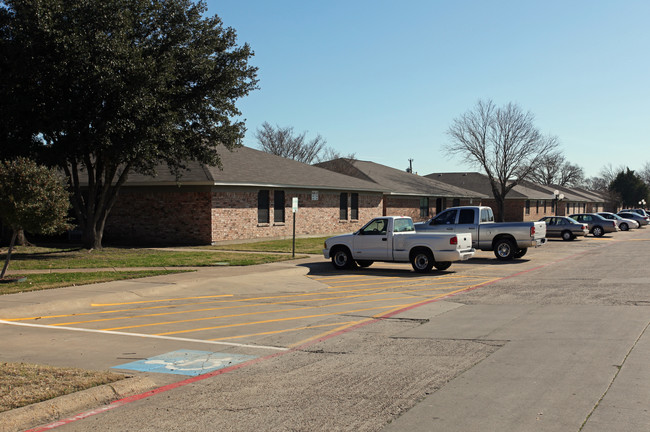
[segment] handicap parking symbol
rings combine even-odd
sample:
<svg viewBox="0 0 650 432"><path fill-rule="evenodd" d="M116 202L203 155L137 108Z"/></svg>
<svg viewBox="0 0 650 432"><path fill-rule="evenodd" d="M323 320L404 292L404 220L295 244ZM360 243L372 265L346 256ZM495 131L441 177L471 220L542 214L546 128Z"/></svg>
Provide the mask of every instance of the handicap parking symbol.
<svg viewBox="0 0 650 432"><path fill-rule="evenodd" d="M257 358L256 356L221 353L191 350L178 350L172 352L156 356L146 359L115 366L112 368L149 372L179 374L183 375L196 376L242 363Z"/></svg>

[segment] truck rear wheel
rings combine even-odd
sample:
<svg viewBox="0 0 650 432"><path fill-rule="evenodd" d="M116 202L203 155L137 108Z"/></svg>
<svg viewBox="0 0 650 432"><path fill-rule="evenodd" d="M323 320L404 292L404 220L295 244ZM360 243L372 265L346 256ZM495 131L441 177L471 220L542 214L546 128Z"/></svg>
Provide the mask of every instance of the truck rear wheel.
<svg viewBox="0 0 650 432"><path fill-rule="evenodd" d="M522 248L524 249L520 249L515 253L514 257L517 258L522 258L527 252L527 248Z"/></svg>
<svg viewBox="0 0 650 432"><path fill-rule="evenodd" d="M331 257L332 263L335 268L340 270L343 269L348 269L352 267L354 262L352 258L351 254L348 249L343 247L338 247L334 252Z"/></svg>
<svg viewBox="0 0 650 432"><path fill-rule="evenodd" d="M356 261L359 267L365 268L371 266L374 262L375 261L367 260L358 260Z"/></svg>
<svg viewBox="0 0 650 432"><path fill-rule="evenodd" d="M430 250L424 249L420 249L411 253L411 263L414 270L419 273L425 273L430 272L434 264L434 260L433 255Z"/></svg>
<svg viewBox="0 0 650 432"><path fill-rule="evenodd" d="M496 241L494 247L494 253L497 259L503 261L510 260L514 259L515 255L516 247L513 242L509 239L501 239Z"/></svg>

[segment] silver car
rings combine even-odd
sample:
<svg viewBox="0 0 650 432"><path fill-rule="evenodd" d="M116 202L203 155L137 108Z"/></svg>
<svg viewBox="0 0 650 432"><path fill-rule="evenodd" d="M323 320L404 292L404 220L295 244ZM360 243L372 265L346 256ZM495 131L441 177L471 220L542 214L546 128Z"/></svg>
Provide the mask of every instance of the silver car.
<svg viewBox="0 0 650 432"><path fill-rule="evenodd" d="M600 212L596 214L598 214L603 217L607 219L616 221L621 231L627 231L631 228L635 229L640 227L640 225L636 220L624 218L616 214L608 212Z"/></svg>
<svg viewBox="0 0 650 432"><path fill-rule="evenodd" d="M632 219L636 221L642 226L648 225L650 221L650 218L647 216L643 216L636 212L631 211L625 212L627 211L621 211L617 213L620 217L628 219Z"/></svg>
<svg viewBox="0 0 650 432"><path fill-rule="evenodd" d="M582 213L569 216L579 222L586 223L589 227L589 232L595 237L601 237L606 233L619 231L619 228L615 221L606 219L599 215L594 213Z"/></svg>
<svg viewBox="0 0 650 432"><path fill-rule="evenodd" d="M589 231L588 225L584 223L581 223L569 217L559 216L549 216L539 219L546 223L546 237L561 237L564 241L573 240L578 236L586 236Z"/></svg>

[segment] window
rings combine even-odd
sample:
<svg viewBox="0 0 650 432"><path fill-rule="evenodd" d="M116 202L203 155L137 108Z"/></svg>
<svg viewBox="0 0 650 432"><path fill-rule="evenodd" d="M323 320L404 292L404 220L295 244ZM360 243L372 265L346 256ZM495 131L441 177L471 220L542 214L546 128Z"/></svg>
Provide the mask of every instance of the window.
<svg viewBox="0 0 650 432"><path fill-rule="evenodd" d="M360 231L362 235L385 235L387 232L388 221L385 219L375 219L369 223Z"/></svg>
<svg viewBox="0 0 650 432"><path fill-rule="evenodd" d="M460 206L460 199L458 198L454 198L452 202L452 207L455 207Z"/></svg>
<svg viewBox="0 0 650 432"><path fill-rule="evenodd" d="M348 209L347 204L348 200L347 193L341 193L340 196L340 220L347 220L348 218Z"/></svg>
<svg viewBox="0 0 650 432"><path fill-rule="evenodd" d="M530 214L530 200L526 200L525 205L525 214L528 215Z"/></svg>
<svg viewBox="0 0 650 432"><path fill-rule="evenodd" d="M351 204L350 215L352 220L358 220L359 216L358 215L359 205L358 207L359 197L358 193L351 193Z"/></svg>
<svg viewBox="0 0 650 432"><path fill-rule="evenodd" d="M538 199L536 202L536 213L539 213L540 202Z"/></svg>
<svg viewBox="0 0 650 432"><path fill-rule="evenodd" d="M269 223L269 190L259 190L258 193L258 223Z"/></svg>
<svg viewBox="0 0 650 432"><path fill-rule="evenodd" d="M447 225L456 223L456 218L457 210L456 209L452 210L449 210L442 213L432 220L431 225Z"/></svg>
<svg viewBox="0 0 650 432"><path fill-rule="evenodd" d="M542 202L543 206L543 210L545 214L547 211L547 205L546 200L543 200Z"/></svg>
<svg viewBox="0 0 650 432"><path fill-rule="evenodd" d="M420 199L420 217L425 218L429 216L429 198L427 197L423 197L421 198Z"/></svg>
<svg viewBox="0 0 650 432"><path fill-rule="evenodd" d="M395 219L394 224L394 231L397 232L410 232L415 231L415 228L413 223L411 219Z"/></svg>
<svg viewBox="0 0 650 432"><path fill-rule="evenodd" d="M474 210L472 209L461 209L460 212L459 217L458 224L474 224Z"/></svg>
<svg viewBox="0 0 650 432"><path fill-rule="evenodd" d="M491 208L484 208L482 209L481 210L481 223L489 222L493 222L494 220L493 212L492 212Z"/></svg>
<svg viewBox="0 0 650 432"><path fill-rule="evenodd" d="M279 223L285 223L285 194L283 190L274 190L274 222Z"/></svg>

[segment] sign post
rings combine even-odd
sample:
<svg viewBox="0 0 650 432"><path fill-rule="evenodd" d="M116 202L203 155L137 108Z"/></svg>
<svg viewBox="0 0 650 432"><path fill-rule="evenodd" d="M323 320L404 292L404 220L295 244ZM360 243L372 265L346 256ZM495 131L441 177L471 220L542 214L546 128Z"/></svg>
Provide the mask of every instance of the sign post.
<svg viewBox="0 0 650 432"><path fill-rule="evenodd" d="M295 258L295 238L296 218L296 214L298 210L298 198L293 196L292 201L293 225L293 230L292 251L292 258Z"/></svg>

